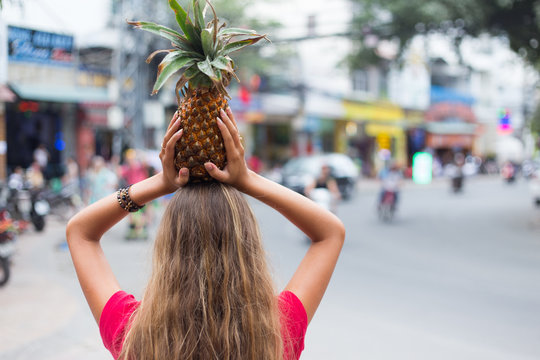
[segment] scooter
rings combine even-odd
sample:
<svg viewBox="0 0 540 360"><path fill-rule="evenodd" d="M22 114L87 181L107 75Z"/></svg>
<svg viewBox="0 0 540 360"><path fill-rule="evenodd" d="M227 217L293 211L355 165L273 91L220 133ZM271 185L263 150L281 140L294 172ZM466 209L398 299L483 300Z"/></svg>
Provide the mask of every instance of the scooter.
<svg viewBox="0 0 540 360"><path fill-rule="evenodd" d="M8 211L5 209L0 209L0 287L4 286L8 281L10 277L11 256L14 252L14 245L17 233L17 228L15 222L11 218Z"/></svg>
<svg viewBox="0 0 540 360"><path fill-rule="evenodd" d="M516 177L516 171L514 166L510 163L505 163L507 164L504 164L501 170L501 175L504 181L505 181L509 184L513 183L515 181Z"/></svg>
<svg viewBox="0 0 540 360"><path fill-rule="evenodd" d="M64 187L56 192L50 189L45 191L43 197L48 203L50 206L50 214L55 215L64 221L68 220L79 211L82 206L82 200L79 194L79 190L77 185L73 184Z"/></svg>
<svg viewBox="0 0 540 360"><path fill-rule="evenodd" d="M389 222L393 219L396 208L396 193L392 191L385 190L378 205L378 215L381 220L385 222Z"/></svg>
<svg viewBox="0 0 540 360"><path fill-rule="evenodd" d="M38 189L32 189L25 186L25 187L17 189L18 188L11 188L7 203L7 207L15 220L23 221L32 223L36 231L40 232L44 230L45 224L45 218L50 210L50 205L43 197L43 192Z"/></svg>
<svg viewBox="0 0 540 360"><path fill-rule="evenodd" d="M452 191L455 193L461 192L463 187L463 175L461 174L461 175L454 176L451 181L452 183Z"/></svg>

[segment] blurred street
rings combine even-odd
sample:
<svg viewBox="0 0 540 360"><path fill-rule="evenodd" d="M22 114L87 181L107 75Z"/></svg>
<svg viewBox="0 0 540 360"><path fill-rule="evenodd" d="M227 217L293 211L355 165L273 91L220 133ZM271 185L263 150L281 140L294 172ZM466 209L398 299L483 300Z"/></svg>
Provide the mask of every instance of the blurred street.
<svg viewBox="0 0 540 360"><path fill-rule="evenodd" d="M526 181L520 179L514 184L506 184L498 177L478 177L466 180L463 194L451 194L448 180L440 179L430 185L422 186L408 182L402 191L396 217L392 223L381 223L374 212L379 185L373 181L361 181L352 200L339 206L338 214L348 228L345 247L325 297L308 330L303 359L390 359L459 359L520 360L540 358L540 282L540 210L533 208ZM67 249L62 247L64 224L51 218L43 234L29 232L19 238L10 283L0 291L0 359L94 360L111 358L101 344L98 332L78 284ZM253 201L278 284L281 288L292 273L307 247L304 236L272 210ZM106 254L123 288L140 298L150 264L150 241L127 241L123 238L127 225L125 221L113 229L103 241Z"/></svg>

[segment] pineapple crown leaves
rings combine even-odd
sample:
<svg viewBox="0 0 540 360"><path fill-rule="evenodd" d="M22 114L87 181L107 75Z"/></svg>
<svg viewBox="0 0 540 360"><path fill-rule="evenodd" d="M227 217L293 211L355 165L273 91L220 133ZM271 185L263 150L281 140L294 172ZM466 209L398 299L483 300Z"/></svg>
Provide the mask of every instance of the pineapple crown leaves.
<svg viewBox="0 0 540 360"><path fill-rule="evenodd" d="M269 41L265 35L258 35L256 31L240 28L227 28L225 23L219 24L219 20L211 3L206 0L206 6L202 7L203 0L192 0L191 9L193 13L193 21L188 12L175 0L168 0L169 5L175 14L176 20L181 30L181 33L167 27L150 22L138 21L128 21L129 24L141 29L160 36L170 41L173 48L153 52L147 59L148 64L158 53L167 53L159 65L157 77L151 94L155 94L174 73L184 69L182 74L176 85L176 94L179 101L179 94L188 83L191 88L214 87L225 96L230 97L225 88L233 76L238 80L234 70L234 63L228 54L256 43L262 39ZM206 25L204 21L206 10L211 9L214 18ZM238 37L245 37L239 41Z"/></svg>

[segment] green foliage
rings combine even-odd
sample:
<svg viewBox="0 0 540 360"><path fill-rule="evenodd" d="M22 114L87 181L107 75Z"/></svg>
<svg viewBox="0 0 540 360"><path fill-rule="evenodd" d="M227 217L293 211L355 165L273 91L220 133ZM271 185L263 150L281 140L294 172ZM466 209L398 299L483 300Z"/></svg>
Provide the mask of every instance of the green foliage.
<svg viewBox="0 0 540 360"><path fill-rule="evenodd" d="M538 105L536 110L533 115L531 119L530 118L531 124L531 131L539 136L540 136L540 105Z"/></svg>
<svg viewBox="0 0 540 360"><path fill-rule="evenodd" d="M536 68L540 68L540 0L416 0L352 0L356 9L352 27L353 38L357 43L355 52L351 55L351 65L370 63L376 63L380 60L372 49L366 47L362 42L367 35L373 35L384 40L398 40L401 51L416 34L435 33L442 33L448 35L457 46L466 35L475 37L485 32L493 36L504 36L508 38L510 47L522 56Z"/></svg>

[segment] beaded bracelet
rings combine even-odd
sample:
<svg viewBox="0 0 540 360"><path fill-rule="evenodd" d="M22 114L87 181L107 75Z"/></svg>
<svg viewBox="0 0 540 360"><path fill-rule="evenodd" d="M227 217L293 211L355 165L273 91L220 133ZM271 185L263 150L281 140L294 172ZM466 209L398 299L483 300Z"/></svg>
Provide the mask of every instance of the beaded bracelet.
<svg viewBox="0 0 540 360"><path fill-rule="evenodd" d="M129 212L136 212L144 207L145 205L141 206L137 204L131 199L129 194L129 190L132 185L129 185L128 187L122 188L117 191L117 198L118 202L122 209L123 209Z"/></svg>

